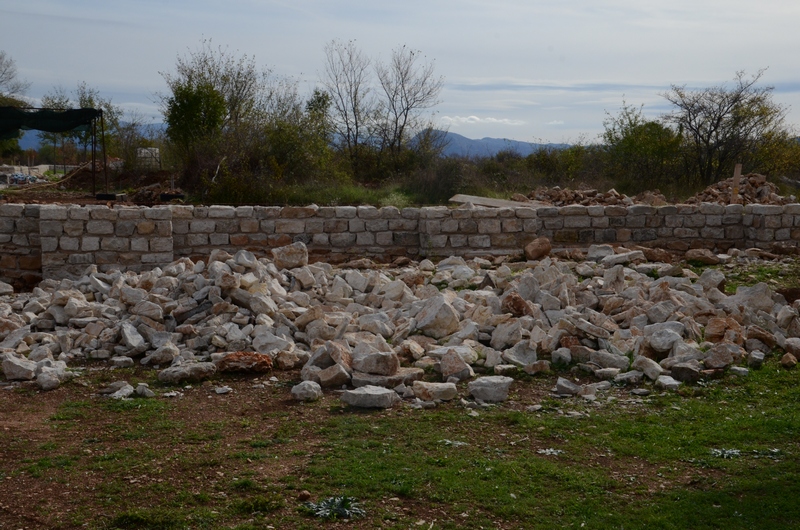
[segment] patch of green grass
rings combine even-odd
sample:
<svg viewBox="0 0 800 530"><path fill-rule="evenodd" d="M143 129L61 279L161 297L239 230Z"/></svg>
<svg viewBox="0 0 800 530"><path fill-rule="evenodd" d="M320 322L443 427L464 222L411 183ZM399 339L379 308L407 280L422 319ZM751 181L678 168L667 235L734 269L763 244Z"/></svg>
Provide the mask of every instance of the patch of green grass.
<svg viewBox="0 0 800 530"><path fill-rule="evenodd" d="M800 493L799 484L787 484L800 470L792 455L797 453L796 433L800 430L800 413L790 395L797 374L777 368L774 362L747 378L732 379L706 388L698 396L686 397L672 393L652 397L636 405L612 402L599 408L580 401L547 401L541 414L499 409L469 419L463 411L439 408L400 418L371 415L333 415L322 428L325 449L311 458L305 487L375 500L392 496L447 506L450 514L476 509L490 519L517 520L534 518L544 527L585 526L600 528L780 528L800 520L800 510L791 507L790 497L776 495L782 487ZM712 449L741 449L742 458L726 459L713 456ZM733 501L750 495L764 479L772 482L750 503ZM713 472L710 486L692 487L685 477L700 477L700 485ZM559 409L582 411L588 416L574 417L554 413ZM776 515L774 522L758 520L762 511ZM481 526L471 518L458 527L475 528ZM647 498L646 502L629 503L629 498ZM689 507L703 505L703 513ZM552 455L538 450L552 449Z"/></svg>
<svg viewBox="0 0 800 530"><path fill-rule="evenodd" d="M102 406L106 411L116 413L124 413L135 412L142 416L149 418L162 413L169 406L165 402L154 399L138 399L126 400L108 399L102 401Z"/></svg>
<svg viewBox="0 0 800 530"><path fill-rule="evenodd" d="M274 512L285 506L285 501L280 495L274 494L269 495L262 495L244 499L236 500L231 506L231 510L235 513L242 515L250 515L258 513L263 514Z"/></svg>
<svg viewBox="0 0 800 530"><path fill-rule="evenodd" d="M40 458L23 467L30 475L36 478L40 478L52 469L60 468L62 469L71 467L76 462L74 458L67 456L53 456Z"/></svg>
<svg viewBox="0 0 800 530"><path fill-rule="evenodd" d="M238 491L255 491L260 489L259 485L253 480L248 478L234 480L231 484L231 489Z"/></svg>
<svg viewBox="0 0 800 530"><path fill-rule="evenodd" d="M82 400L80 401L69 401L62 403L59 407L57 412L49 417L50 421L67 422L85 418L89 409L92 405L90 401L86 400Z"/></svg>
<svg viewBox="0 0 800 530"><path fill-rule="evenodd" d="M726 277L725 290L726 294L735 294L737 288L741 286L751 286L762 282L767 284L771 289L776 290L782 288L800 288L800 264L796 260L786 261L743 263L736 263L736 267L728 267L721 265L710 266L695 262L689 262L690 267L695 273L700 274L707 268L719 269Z"/></svg>

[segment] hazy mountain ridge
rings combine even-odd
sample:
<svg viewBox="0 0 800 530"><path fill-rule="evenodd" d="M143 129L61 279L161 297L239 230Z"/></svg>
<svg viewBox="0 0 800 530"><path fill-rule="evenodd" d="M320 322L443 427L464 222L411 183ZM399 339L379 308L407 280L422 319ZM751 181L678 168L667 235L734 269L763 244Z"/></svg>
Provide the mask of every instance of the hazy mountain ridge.
<svg viewBox="0 0 800 530"><path fill-rule="evenodd" d="M469 157L484 157L493 156L502 151L515 151L522 156L526 156L542 148L557 149L568 147L568 144L543 144L520 141L502 138L493 138L487 137L480 139L471 139L453 132L444 132L445 140L447 144L443 151L443 156ZM24 150L31 149L38 149L41 143L38 137L39 131L29 130L24 132L19 141L20 148Z"/></svg>
<svg viewBox="0 0 800 530"><path fill-rule="evenodd" d="M555 144L551 143L545 144L526 142L502 138L494 138L470 139L453 132L444 132L447 145L443 151L444 156L484 157L493 156L502 151L514 151L522 156L526 156L543 148L548 149L559 149L568 147L568 144Z"/></svg>

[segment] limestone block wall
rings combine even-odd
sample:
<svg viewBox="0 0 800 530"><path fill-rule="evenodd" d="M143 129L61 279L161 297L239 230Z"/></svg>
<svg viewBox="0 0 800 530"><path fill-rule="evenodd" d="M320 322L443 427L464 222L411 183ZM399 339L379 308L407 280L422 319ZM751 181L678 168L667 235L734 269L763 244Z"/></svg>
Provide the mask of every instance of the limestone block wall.
<svg viewBox="0 0 800 530"><path fill-rule="evenodd" d="M630 244L684 251L693 248L707 248L721 253L732 248L796 248L800 239L800 205L724 205L705 203L697 205L669 205L656 207L644 205L618 206L592 206L572 205L561 207L475 208L449 209L445 207L422 208L420 225L420 254L426 256L519 254L524 245L537 237L548 237L555 248L585 248L592 244Z"/></svg>
<svg viewBox="0 0 800 530"><path fill-rule="evenodd" d="M234 252L245 248L260 257L271 257L271 249L302 240L308 247L312 260L338 262L364 256L386 261L402 255L414 258L451 256L519 255L526 244L541 235L549 238L555 248L584 247L600 243L643 245L682 251L700 247L722 252L732 248L758 247L769 250L796 250L800 241L800 205L746 205L590 206L491 208L452 208L442 207L407 208L360 206L317 207L201 206L172 205L155 207L1 204L0 215L0 279L18 286L35 284L42 276L54 278L77 277L92 263L102 270L117 268L136 271L161 266L183 256L204 260L215 248Z"/></svg>
<svg viewBox="0 0 800 530"><path fill-rule="evenodd" d="M42 265L39 229L39 205L7 204L0 204L0 280L13 285L28 285L36 283L42 279Z"/></svg>
<svg viewBox="0 0 800 530"><path fill-rule="evenodd" d="M96 264L101 271L117 268L128 270L139 271L170 263L173 259L172 213L169 207L123 207L60 205L41 205L39 223L43 276L50 278L77 277L91 264Z"/></svg>
<svg viewBox="0 0 800 530"><path fill-rule="evenodd" d="M413 208L400 209L393 207L352 206L330 207L190 206L172 206L175 256L204 257L217 247L233 253L240 249L249 250L259 257L271 257L270 249L300 241L307 245L312 259L336 262L357 257L368 257L390 259L399 256L418 256L420 251L419 218L421 209Z"/></svg>

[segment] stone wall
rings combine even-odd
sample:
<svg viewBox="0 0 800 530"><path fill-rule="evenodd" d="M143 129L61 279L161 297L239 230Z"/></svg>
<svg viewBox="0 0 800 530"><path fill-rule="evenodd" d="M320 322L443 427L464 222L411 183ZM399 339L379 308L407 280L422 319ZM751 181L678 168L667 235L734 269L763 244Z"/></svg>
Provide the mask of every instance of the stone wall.
<svg viewBox="0 0 800 530"><path fill-rule="evenodd" d="M402 255L414 258L460 255L465 256L521 254L524 246L537 237L549 237L555 248L584 247L597 243L628 244L658 247L679 251L700 247L723 252L733 247L796 248L800 239L800 205L743 205L589 206L494 208L465 207L454 209L443 207L409 208L358 206L324 207L192 206L174 205L154 207L2 204L0 208L0 279L16 285L35 283L40 277L73 277L81 274L90 263L102 270L121 268L135 271L166 264L180 257L205 258L214 249L223 249L232 253L245 248L259 257L271 257L270 249L302 240L308 247L313 260L336 262L365 256L387 261Z"/></svg>
<svg viewBox="0 0 800 530"><path fill-rule="evenodd" d="M58 278L79 276L91 264L96 264L101 271L116 268L138 271L173 262L172 210L168 206L154 207L129 207L109 208L105 206L41 205L39 223L43 277Z"/></svg>
<svg viewBox="0 0 800 530"><path fill-rule="evenodd" d="M270 249L300 241L306 244L312 257L317 260L340 261L360 256L387 259L402 256L417 257L420 252L419 218L421 209L413 208L398 209L394 207L375 208L371 206L310 207L196 206L173 206L173 226L174 250L176 257L184 256L197 257L207 256L215 247L229 250L247 249L259 257L270 257Z"/></svg>
<svg viewBox="0 0 800 530"><path fill-rule="evenodd" d="M39 219L39 205L7 204L0 204L0 280L17 285L33 285L42 279L42 268Z"/></svg>

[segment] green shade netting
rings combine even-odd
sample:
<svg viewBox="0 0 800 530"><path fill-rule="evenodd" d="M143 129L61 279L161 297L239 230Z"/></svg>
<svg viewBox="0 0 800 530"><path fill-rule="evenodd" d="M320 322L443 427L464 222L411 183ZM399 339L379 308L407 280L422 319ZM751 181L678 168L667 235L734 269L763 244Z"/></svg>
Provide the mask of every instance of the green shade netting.
<svg viewBox="0 0 800 530"><path fill-rule="evenodd" d="M21 130L38 130L52 133L74 131L88 131L93 120L101 116L102 111L98 109L88 108L62 110L42 109L26 109L14 107L0 107L0 139L7 139L16 138Z"/></svg>

